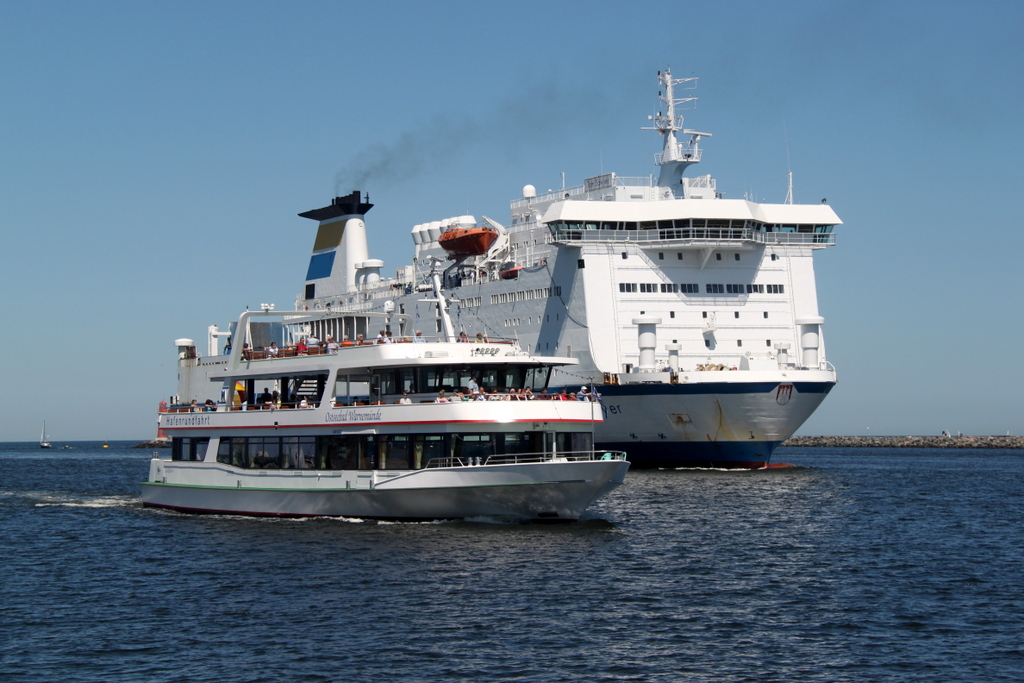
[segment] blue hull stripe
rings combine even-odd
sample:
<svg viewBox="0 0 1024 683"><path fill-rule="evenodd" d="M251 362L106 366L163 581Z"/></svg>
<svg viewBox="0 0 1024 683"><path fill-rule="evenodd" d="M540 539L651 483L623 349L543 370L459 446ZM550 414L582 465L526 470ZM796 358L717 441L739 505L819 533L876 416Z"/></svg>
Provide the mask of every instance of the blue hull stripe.
<svg viewBox="0 0 1024 683"><path fill-rule="evenodd" d="M730 468L753 468L766 466L770 461L772 453L780 442L776 441L690 442L602 442L598 444L598 449L626 451L629 462L635 468L667 468L690 467Z"/></svg>

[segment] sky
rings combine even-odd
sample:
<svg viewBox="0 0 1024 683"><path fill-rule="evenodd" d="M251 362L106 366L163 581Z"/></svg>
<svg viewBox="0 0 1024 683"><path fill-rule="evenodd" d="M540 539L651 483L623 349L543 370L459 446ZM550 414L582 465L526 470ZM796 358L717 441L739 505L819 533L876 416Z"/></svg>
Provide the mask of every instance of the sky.
<svg viewBox="0 0 1024 683"><path fill-rule="evenodd" d="M289 309L302 288L316 224L296 215L358 188L376 205L367 218L370 255L385 261L384 275L410 261L412 225L462 214L508 219L508 204L528 182L541 191L608 171L632 177L652 174L658 136L641 128L658 108L656 71L670 67L675 77L699 76L696 108L686 111L686 126L708 132L699 174L712 173L725 197L783 202L791 168L796 202L828 202L842 219L836 245L815 255L823 337L840 382L799 434L1024 434L1021 214L1016 211L1024 184L1024 2L746 2L633 4L604 0L581 2L174 2L0 2L0 300L4 305L0 441L34 441L45 418L52 441L154 437L157 404L176 391L175 338L190 337L205 351L206 330L264 302Z"/></svg>

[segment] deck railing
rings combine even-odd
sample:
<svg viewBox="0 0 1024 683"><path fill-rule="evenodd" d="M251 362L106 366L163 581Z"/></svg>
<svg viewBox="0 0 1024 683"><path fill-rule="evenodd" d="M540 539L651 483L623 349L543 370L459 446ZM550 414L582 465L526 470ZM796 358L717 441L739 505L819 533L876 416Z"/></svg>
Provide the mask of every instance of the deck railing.
<svg viewBox="0 0 1024 683"><path fill-rule="evenodd" d="M295 346L279 347L275 353L271 353L265 348L254 350L242 350L242 361L271 360L277 360L283 358L324 355L331 355L359 347L368 347L379 346L373 341L343 341L337 343L337 349L331 350L324 344L314 347L307 347L305 352L300 352ZM408 336L401 339L395 339L384 344L435 343L444 343L444 340L438 337L416 337ZM464 343L478 343L512 345L516 343L515 339L509 338L488 337L480 343L473 337L469 337Z"/></svg>
<svg viewBox="0 0 1024 683"><path fill-rule="evenodd" d="M747 241L763 244L806 245L821 247L835 244L835 233L763 232L745 228L670 228L639 230L586 230L551 227L554 242L610 242L663 243L683 241L718 244Z"/></svg>
<svg viewBox="0 0 1024 683"><path fill-rule="evenodd" d="M623 451L582 451L547 453L504 454L485 456L470 456L434 458L427 461L426 468L440 468L537 463L550 462L574 462L608 460L625 460L627 454Z"/></svg>

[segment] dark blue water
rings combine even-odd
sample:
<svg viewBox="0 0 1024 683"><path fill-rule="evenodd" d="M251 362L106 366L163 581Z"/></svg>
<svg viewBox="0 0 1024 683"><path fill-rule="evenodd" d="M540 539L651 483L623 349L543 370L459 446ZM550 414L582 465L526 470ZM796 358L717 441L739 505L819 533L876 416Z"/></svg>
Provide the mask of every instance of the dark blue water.
<svg viewBox="0 0 1024 683"><path fill-rule="evenodd" d="M568 526L522 526L481 523L387 524L321 519L298 521L190 516L141 508L137 496L150 453L114 443L43 452L34 445L0 444L0 675L3 681L787 681L1020 681L1024 676L1024 452L854 449L781 450L778 458L807 468L750 472L630 472L626 484L594 508L588 521Z"/></svg>

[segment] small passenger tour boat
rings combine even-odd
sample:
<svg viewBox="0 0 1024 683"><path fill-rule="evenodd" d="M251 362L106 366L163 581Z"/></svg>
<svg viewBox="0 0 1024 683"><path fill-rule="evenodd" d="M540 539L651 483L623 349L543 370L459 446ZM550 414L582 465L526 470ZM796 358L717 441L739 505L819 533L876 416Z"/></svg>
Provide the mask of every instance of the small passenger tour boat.
<svg viewBox="0 0 1024 683"><path fill-rule="evenodd" d="M154 456L142 493L143 505L192 512L287 516L335 516L395 520L426 520L482 517L532 521L573 521L595 500L621 484L629 466L624 453L593 451L593 429L602 412L596 402L541 400L552 366L575 364L574 358L531 356L510 340L460 345L443 304L440 308L440 335L428 338L412 332L410 315L399 314L336 315L326 311L246 311L232 327L227 353L213 355L222 332L210 328L211 356L200 357L192 340L179 339L179 394L159 417L159 428L173 439L170 458ZM381 343L339 344L333 338L360 329L360 336L379 327L400 334L381 337ZM272 355L257 352L271 345L303 352ZM434 301L444 301L437 276Z"/></svg>

